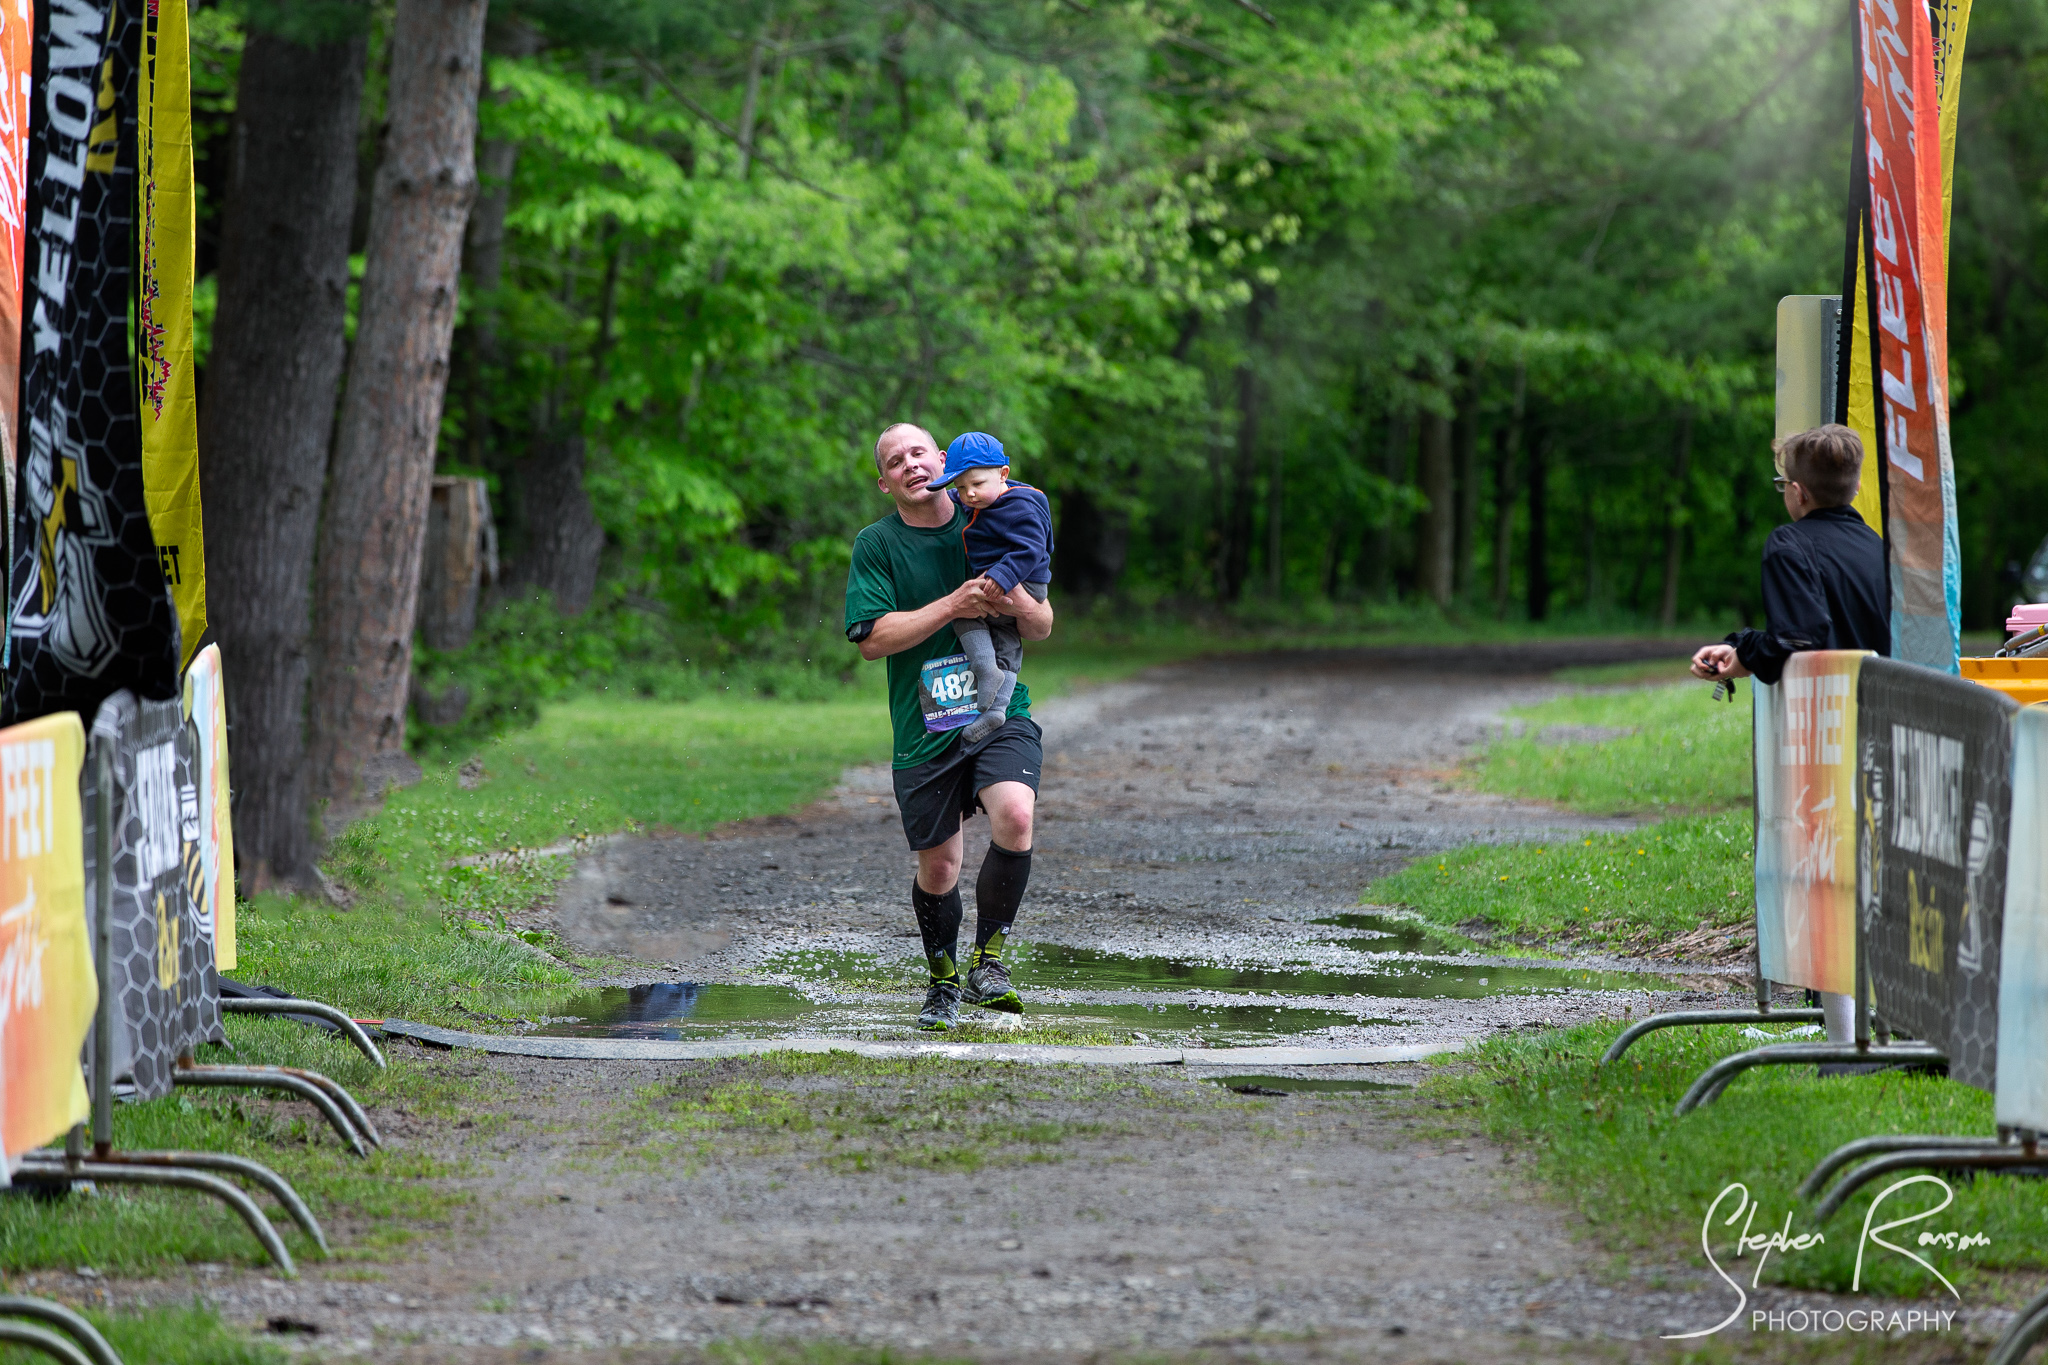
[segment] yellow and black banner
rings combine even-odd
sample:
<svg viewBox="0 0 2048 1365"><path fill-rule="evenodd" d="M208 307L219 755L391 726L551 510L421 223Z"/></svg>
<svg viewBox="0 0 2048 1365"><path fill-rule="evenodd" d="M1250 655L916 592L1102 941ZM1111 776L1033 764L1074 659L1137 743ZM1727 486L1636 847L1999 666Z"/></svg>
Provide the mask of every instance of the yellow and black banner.
<svg viewBox="0 0 2048 1365"><path fill-rule="evenodd" d="M183 664L189 663L206 626L203 528L198 466L193 340L195 204L187 0L154 0L143 17L140 69L137 201L139 242L135 340L144 487L149 519L165 581L179 616Z"/></svg>
<svg viewBox="0 0 2048 1365"><path fill-rule="evenodd" d="M37 12L27 189L28 258L37 263L24 279L24 407L11 561L6 718L17 722L68 709L91 715L106 697L125 687L156 701L179 697L180 630L148 518L130 312L134 306L138 63L148 0L51 0Z"/></svg>

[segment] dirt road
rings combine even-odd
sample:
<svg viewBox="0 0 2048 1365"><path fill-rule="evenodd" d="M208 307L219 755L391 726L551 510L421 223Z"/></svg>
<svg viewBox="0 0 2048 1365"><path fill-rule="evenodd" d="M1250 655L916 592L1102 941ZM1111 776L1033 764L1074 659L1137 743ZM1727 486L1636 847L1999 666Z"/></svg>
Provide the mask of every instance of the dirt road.
<svg viewBox="0 0 2048 1365"><path fill-rule="evenodd" d="M295 1286L251 1274L121 1286L122 1295L175 1299L200 1289L235 1321L285 1316L318 1325L321 1352L389 1360L531 1361L579 1345L585 1360L661 1360L718 1337L826 1338L1005 1361L1196 1358L1457 1360L1663 1358L1657 1334L1710 1326L1732 1307L1726 1286L1670 1262L1616 1267L1457 1112L1438 1110L1403 1088L1317 1095L1245 1095L1213 1083L1214 1067L1111 1069L817 1060L588 1064L428 1053L426 1065L477 1073L506 1098L466 1126L379 1113L393 1144L467 1163L477 1202L472 1226L428 1240L373 1281L317 1265ZM1522 651L1372 652L1191 663L1042 709L1049 744L1037 867L1021 936L1138 961L1282 964L1352 952L1313 921L1355 907L1361 884L1432 848L1596 824L1451 790L1441 776L1507 705L1544 696L1559 655ZM752 981L795 942L900 964L915 957L903 904L909 871L883 773L856 773L830 803L713 837L637 840L591 861L555 912L559 931L593 946L644 951L645 980ZM1370 1002L1390 1023L1341 1025L1310 1038L1443 1036L1646 1006L1642 991ZM1401 1087L1419 1067L1318 1071ZM654 966L687 948L713 950L681 973Z"/></svg>

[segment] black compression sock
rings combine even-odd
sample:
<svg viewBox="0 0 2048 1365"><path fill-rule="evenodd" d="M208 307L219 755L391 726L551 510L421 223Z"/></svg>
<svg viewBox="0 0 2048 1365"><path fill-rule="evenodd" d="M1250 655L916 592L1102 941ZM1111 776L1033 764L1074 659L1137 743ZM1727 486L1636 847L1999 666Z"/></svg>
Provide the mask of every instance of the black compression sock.
<svg viewBox="0 0 2048 1365"><path fill-rule="evenodd" d="M957 980L957 945L963 914L961 898L957 887L943 894L928 893L913 880L912 900L932 978L935 982Z"/></svg>
<svg viewBox="0 0 2048 1365"><path fill-rule="evenodd" d="M1007 934L1013 924L1029 881L1032 855L1030 851L1014 852L991 842L977 879L977 915L974 962L986 958L1000 958Z"/></svg>

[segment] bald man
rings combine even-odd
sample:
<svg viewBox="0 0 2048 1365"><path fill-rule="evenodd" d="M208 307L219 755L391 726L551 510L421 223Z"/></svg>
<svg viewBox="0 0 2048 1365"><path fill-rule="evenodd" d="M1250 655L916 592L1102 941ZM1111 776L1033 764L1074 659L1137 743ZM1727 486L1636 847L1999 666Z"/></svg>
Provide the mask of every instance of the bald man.
<svg viewBox="0 0 2048 1365"><path fill-rule="evenodd" d="M974 718L949 714L947 699L962 691L972 699L971 672L952 626L954 620L1004 615L1015 618L1022 640L1041 641L1051 634L1054 610L1020 586L1006 594L988 578L969 578L962 535L966 515L950 496L929 486L943 471L944 454L928 430L899 422L883 430L874 449L878 489L895 503L891 513L861 531L854 544L846 597L846 634L866 660L886 659L894 744L894 786L906 837L918 864L910 894L931 976L918 1028L942 1032L957 1025L961 1001L1020 1015L1023 1007L1000 956L1029 880L1036 792L1042 767L1041 730L1030 717L1028 688L1018 683L1007 711L1008 723L978 744L964 744L958 728ZM975 945L963 982L957 943L963 916L958 884L963 858L962 823L979 809L989 816L991 843L978 875Z"/></svg>

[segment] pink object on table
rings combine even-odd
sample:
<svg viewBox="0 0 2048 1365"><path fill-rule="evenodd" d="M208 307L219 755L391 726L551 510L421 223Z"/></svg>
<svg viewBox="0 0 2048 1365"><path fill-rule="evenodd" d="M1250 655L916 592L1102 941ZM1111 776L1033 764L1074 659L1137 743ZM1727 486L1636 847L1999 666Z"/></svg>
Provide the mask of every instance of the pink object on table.
<svg viewBox="0 0 2048 1365"><path fill-rule="evenodd" d="M2024 604L2014 606L2006 624L2008 636L2020 633L2041 625L2048 625L2048 603L2042 604Z"/></svg>

